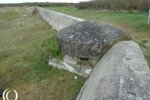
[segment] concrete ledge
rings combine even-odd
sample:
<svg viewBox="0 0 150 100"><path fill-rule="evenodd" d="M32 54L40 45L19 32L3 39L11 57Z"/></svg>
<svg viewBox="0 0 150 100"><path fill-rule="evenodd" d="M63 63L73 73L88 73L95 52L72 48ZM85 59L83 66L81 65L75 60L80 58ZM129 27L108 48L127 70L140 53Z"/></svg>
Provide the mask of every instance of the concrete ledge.
<svg viewBox="0 0 150 100"><path fill-rule="evenodd" d="M46 9L40 7L36 7L36 8L39 12L39 13L45 21L49 23L49 24L53 26L53 28L54 28L58 31L71 25L79 22L85 21L86 20L82 19L71 16L61 13Z"/></svg>
<svg viewBox="0 0 150 100"><path fill-rule="evenodd" d="M147 62L144 57L142 51L138 45L138 44L132 41L124 41L118 43L112 47L96 65L91 73L88 80L85 83L76 100L150 100L150 73Z"/></svg>

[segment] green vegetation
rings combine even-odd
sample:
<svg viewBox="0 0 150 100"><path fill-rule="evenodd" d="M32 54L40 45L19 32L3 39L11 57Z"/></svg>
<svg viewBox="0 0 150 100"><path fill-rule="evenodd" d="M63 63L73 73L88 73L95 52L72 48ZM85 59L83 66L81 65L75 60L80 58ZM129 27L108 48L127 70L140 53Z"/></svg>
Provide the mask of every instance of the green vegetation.
<svg viewBox="0 0 150 100"><path fill-rule="evenodd" d="M63 6L68 6L73 4L71 3L61 3L53 2L55 3L50 2L52 3L48 2L38 2L30 3L32 2L29 2L25 3L14 3L2 4L1 2L0 7L15 7L28 6L28 7L37 6L43 7L48 6L56 6L54 7L58 6L60 7Z"/></svg>
<svg viewBox="0 0 150 100"><path fill-rule="evenodd" d="M80 10L74 7L70 6L68 7L45 7L49 9L50 9L64 13L81 18L88 20L91 20L99 22L103 22L111 24L114 26L119 28L126 32L126 33L131 35L133 40L140 44L140 45L149 64L150 66L150 26L147 25L148 14L146 13L128 13L110 12L104 12L97 10Z"/></svg>
<svg viewBox="0 0 150 100"><path fill-rule="evenodd" d="M57 36L54 36L49 39L50 50L48 51L50 51L52 56L56 58L61 59L63 58L63 55L60 49L57 38L55 37Z"/></svg>
<svg viewBox="0 0 150 100"><path fill-rule="evenodd" d="M19 100L74 100L85 80L85 78L77 75L79 79L74 79L75 75L63 70L59 70L48 65L49 54L51 56L62 57L58 47L57 42L55 37L56 31L45 22L42 19L39 15L32 15L32 7L1 7L0 10L0 88L6 89L7 88L12 88L16 89L19 95Z"/></svg>
<svg viewBox="0 0 150 100"><path fill-rule="evenodd" d="M103 9L101 10L105 9L113 11L119 11L121 10L133 12L136 11L148 11L149 7L150 7L150 3L149 0L90 0L92 1L77 3L79 4L75 4L76 7L80 9Z"/></svg>

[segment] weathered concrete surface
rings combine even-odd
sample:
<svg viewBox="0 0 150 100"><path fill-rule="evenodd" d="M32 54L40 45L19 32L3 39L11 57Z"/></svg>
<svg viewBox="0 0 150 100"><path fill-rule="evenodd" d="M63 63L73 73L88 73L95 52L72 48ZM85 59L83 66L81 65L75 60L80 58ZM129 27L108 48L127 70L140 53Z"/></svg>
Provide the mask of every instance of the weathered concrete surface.
<svg viewBox="0 0 150 100"><path fill-rule="evenodd" d="M62 51L65 55L68 55L72 57L87 58L93 59L94 58L100 58L98 57L104 53L102 51L107 48L113 43L123 38L124 34L122 31L110 25L102 23L91 22L89 21L83 21L85 22L80 22L70 26L66 28L61 30L57 33L57 37L59 41L60 46Z"/></svg>
<svg viewBox="0 0 150 100"><path fill-rule="evenodd" d="M86 20L82 19L71 16L61 13L46 9L39 7L34 8L38 10L40 15L41 15L43 19L51 25L54 26L52 27L59 31L60 30L69 26L76 23L81 22Z"/></svg>
<svg viewBox="0 0 150 100"><path fill-rule="evenodd" d="M144 57L139 45L132 41L123 41L125 42L120 42L113 46L104 56L97 64L94 68L89 78L84 85L78 96L76 100L150 100L150 73L147 62Z"/></svg>
<svg viewBox="0 0 150 100"><path fill-rule="evenodd" d="M87 77L88 77L92 70L93 69L92 66L91 66L88 64L81 65L77 64L79 62L77 60L72 58L69 56L65 55L63 59L59 61L56 59L55 58L49 59L49 65L53 65L52 66L57 68L60 69L68 70L70 72L75 73L82 76Z"/></svg>

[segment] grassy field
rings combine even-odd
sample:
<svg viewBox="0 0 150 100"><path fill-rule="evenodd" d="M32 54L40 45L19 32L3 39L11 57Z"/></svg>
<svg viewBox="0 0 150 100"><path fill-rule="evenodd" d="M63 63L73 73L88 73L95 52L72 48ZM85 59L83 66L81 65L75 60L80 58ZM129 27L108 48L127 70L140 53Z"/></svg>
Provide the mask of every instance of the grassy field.
<svg viewBox="0 0 150 100"><path fill-rule="evenodd" d="M46 8L50 9L64 13L74 16L82 18L88 20L90 20L98 22L103 22L114 25L114 26L119 28L120 29L121 29L127 33L129 33L132 37L132 39L138 43L140 45L149 64L150 66L150 25L148 26L147 24L148 14L144 13L126 13L108 12L104 12L97 10L80 10L71 6L67 7L46 7Z"/></svg>
<svg viewBox="0 0 150 100"><path fill-rule="evenodd" d="M19 95L19 100L74 100L85 80L85 78L78 76L78 80L73 78L77 75L61 70L59 70L48 65L48 59L49 55L58 56L56 51L53 43L56 31L45 22L42 19L39 15L32 15L32 8L26 7L1 7L0 10L0 89L12 88L16 89ZM136 14L128 13L115 13L101 12L97 10L79 10L75 8L70 6L71 7L50 7L52 8L47 7L48 9L52 9L61 12L89 20L93 20L99 22L103 22L111 24L121 29L126 32L131 34L133 40L140 44L145 56L150 64L150 26L146 25L147 21L147 14L143 13Z"/></svg>
<svg viewBox="0 0 150 100"><path fill-rule="evenodd" d="M49 55L53 55L49 51L54 47L50 44L52 40L55 35L56 31L54 30L45 22L42 19L39 15L32 15L32 8L26 7L1 7L0 10L0 89L12 88L16 89L19 95L19 100L74 100L85 80L85 78L78 76L78 79L74 79L75 75L68 72L67 71L59 70L48 65L48 59ZM2 99L1 97L0 100Z"/></svg>

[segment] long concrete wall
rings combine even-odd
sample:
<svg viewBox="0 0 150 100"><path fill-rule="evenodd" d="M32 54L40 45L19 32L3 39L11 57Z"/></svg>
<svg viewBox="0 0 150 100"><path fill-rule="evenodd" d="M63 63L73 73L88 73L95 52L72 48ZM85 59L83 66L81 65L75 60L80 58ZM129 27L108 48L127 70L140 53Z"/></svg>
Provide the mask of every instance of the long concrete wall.
<svg viewBox="0 0 150 100"><path fill-rule="evenodd" d="M135 42L131 41L123 41L125 42L120 42L113 46L104 56L97 64L94 68L89 78L85 83L76 100L150 100L150 73L147 62L144 57L142 51L139 46Z"/></svg>
<svg viewBox="0 0 150 100"><path fill-rule="evenodd" d="M81 22L86 20L82 19L71 16L61 13L50 10L43 8L40 7L36 7L36 8L39 12L39 13L43 18L43 19L51 25L52 25L52 27L59 31L60 30L69 26L76 23Z"/></svg>

